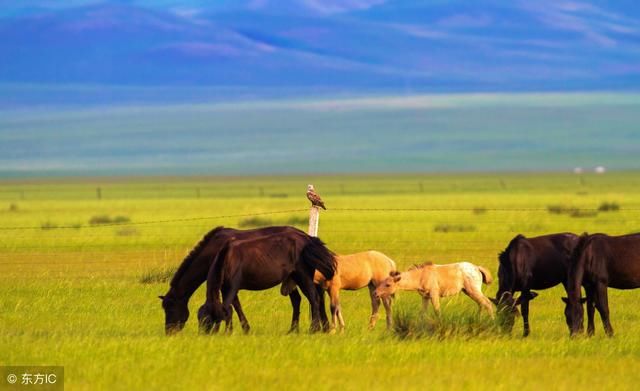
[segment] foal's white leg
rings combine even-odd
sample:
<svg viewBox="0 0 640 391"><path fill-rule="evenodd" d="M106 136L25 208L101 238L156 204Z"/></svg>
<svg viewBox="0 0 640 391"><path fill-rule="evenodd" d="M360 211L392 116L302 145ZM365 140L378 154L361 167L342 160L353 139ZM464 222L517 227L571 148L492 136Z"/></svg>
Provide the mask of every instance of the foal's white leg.
<svg viewBox="0 0 640 391"><path fill-rule="evenodd" d="M496 318L495 317L493 305L489 299L482 293L482 275L480 274L479 276L469 277L465 279L465 293L479 305L480 312L484 307L492 319Z"/></svg>
<svg viewBox="0 0 640 391"><path fill-rule="evenodd" d="M440 297L438 293L434 294L432 294L430 295L431 301L437 316L440 317L441 312L440 311L440 300L439 302Z"/></svg>

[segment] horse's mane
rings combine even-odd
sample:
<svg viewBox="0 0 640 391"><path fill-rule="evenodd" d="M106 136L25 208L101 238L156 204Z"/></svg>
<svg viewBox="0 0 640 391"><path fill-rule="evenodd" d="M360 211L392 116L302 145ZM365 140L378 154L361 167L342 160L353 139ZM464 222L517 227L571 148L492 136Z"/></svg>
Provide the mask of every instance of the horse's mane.
<svg viewBox="0 0 640 391"><path fill-rule="evenodd" d="M569 259L571 266L577 265L577 263L587 245L591 239L590 235L586 231L578 237L578 240L574 247Z"/></svg>
<svg viewBox="0 0 640 391"><path fill-rule="evenodd" d="M170 286L175 286L189 268L201 250L205 245L209 239L226 227L219 226L206 233L203 237L193 248L189 253L184 259L178 268L173 277L170 283Z"/></svg>
<svg viewBox="0 0 640 391"><path fill-rule="evenodd" d="M499 286L497 296L501 298L505 291L509 291L513 294L515 287L515 283L522 273L525 273L524 268L528 267L527 263L522 258L522 254L518 254L518 247L519 242L526 239L525 235L519 234L512 239L504 250L498 254L499 264L498 274L499 278Z"/></svg>
<svg viewBox="0 0 640 391"><path fill-rule="evenodd" d="M427 266L432 266L433 264L433 262L432 262L428 261L430 262L425 262L421 264L415 264L408 269L407 271L422 269Z"/></svg>

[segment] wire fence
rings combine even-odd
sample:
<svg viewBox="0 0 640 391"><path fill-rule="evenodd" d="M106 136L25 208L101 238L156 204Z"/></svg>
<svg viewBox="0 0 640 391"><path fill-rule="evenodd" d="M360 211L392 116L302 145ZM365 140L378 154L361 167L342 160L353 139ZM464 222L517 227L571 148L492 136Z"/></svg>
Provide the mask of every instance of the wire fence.
<svg viewBox="0 0 640 391"><path fill-rule="evenodd" d="M214 220L220 220L236 218L245 218L308 212L308 209L288 209L286 210L233 214L166 219L139 221L128 221L103 223L84 225L57 225L48 227L43 225L33 226L0 226L0 231L39 230L63 230L96 229L123 226L151 225ZM480 211L476 208L332 208L328 213L337 212L391 212L395 213L404 212L461 212L479 214L483 214L487 212L546 212L550 214L563 215L563 213L553 212L548 207L544 208L484 208ZM589 212L596 213L603 210L599 208L572 208L572 211L579 212ZM640 212L640 207L625 207L624 212ZM498 223L503 224L504 220L486 220L482 223ZM401 219L396 221L406 223L412 220ZM624 220L628 222L640 222L640 220ZM354 221L353 217L349 217L347 221ZM350 230L350 232L359 232L358 230ZM370 230L362 230L361 232L370 232ZM393 222L393 220L386 220L386 222Z"/></svg>
<svg viewBox="0 0 640 391"><path fill-rule="evenodd" d="M495 254L506 246L509 237L525 231L528 235L552 233L541 223L520 217L545 216L553 221L561 218L567 228L579 226L594 228L593 220L581 220L581 213L590 218L601 212L605 220L613 221L622 229L640 229L640 205L631 204L612 213L599 208L571 208L577 215L573 217L548 207L433 207L411 208L332 208L322 213L320 235L332 245L337 242L341 252L346 253L375 248L386 252L407 254L408 259L416 259L424 254L426 249L439 254L465 253ZM308 215L308 207L247 213L227 214L77 225L0 225L0 265L17 267L35 265L53 265L61 267L79 265L90 267L101 264L128 265L141 262L145 257L178 263L198 241L203 233L222 223L233 225L229 220L265 218L271 216L298 216L292 224L275 220L273 225L295 225L306 231L305 219ZM105 229L119 229L128 227L135 229L140 228L143 232L106 232ZM173 223L180 224L179 231L165 232L166 226ZM105 258L104 253L119 252L123 256ZM129 259L125 255L134 252L140 254ZM253 221L258 225L272 225L263 223L272 221ZM440 223L445 231L437 232ZM29 242L34 237L38 238L38 242Z"/></svg>

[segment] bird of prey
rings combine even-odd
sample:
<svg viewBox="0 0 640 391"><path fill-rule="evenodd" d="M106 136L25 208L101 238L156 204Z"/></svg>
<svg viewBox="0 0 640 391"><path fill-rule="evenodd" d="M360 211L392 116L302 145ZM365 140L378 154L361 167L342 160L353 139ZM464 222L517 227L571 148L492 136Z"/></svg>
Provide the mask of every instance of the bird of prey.
<svg viewBox="0 0 640 391"><path fill-rule="evenodd" d="M326 210L324 203L318 194L316 193L313 185L309 184L307 190L306 194L308 199L310 200L313 206L318 206Z"/></svg>

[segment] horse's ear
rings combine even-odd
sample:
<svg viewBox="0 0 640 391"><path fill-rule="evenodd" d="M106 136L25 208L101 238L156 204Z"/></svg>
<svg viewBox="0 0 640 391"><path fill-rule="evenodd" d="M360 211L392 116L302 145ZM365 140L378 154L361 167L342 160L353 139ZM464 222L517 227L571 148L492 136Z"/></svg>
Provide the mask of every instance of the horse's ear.
<svg viewBox="0 0 640 391"><path fill-rule="evenodd" d="M561 297L562 301L566 304L569 304L569 301L567 297Z"/></svg>
<svg viewBox="0 0 640 391"><path fill-rule="evenodd" d="M586 297L582 297L580 300L580 301L583 305L587 300L587 299Z"/></svg>
<svg viewBox="0 0 640 391"><path fill-rule="evenodd" d="M163 295L161 295L157 297L160 299L163 300L165 299L165 296Z"/></svg>
<svg viewBox="0 0 640 391"><path fill-rule="evenodd" d="M393 270L395 271L390 271L389 275L393 277L397 276L401 274L400 272Z"/></svg>

